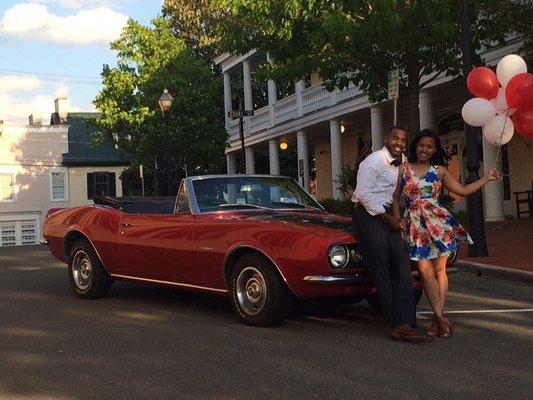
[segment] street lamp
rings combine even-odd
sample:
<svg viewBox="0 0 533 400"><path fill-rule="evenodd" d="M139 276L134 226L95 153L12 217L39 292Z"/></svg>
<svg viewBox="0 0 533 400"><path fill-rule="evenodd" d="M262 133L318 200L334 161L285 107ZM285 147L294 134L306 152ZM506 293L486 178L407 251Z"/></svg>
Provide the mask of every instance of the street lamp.
<svg viewBox="0 0 533 400"><path fill-rule="evenodd" d="M478 191L467 197L468 225L469 231L474 243L469 246L468 253L469 257L475 257L488 256L487 244L485 239L484 218L482 195L482 191ZM472 183L479 179L478 168L479 170L479 162L477 134L477 130L473 127L465 123L465 127L467 158L467 169L468 173L465 183ZM465 82L465 89L468 75L472 68L468 6L467 0L461 0L461 15L462 49L463 75ZM467 90L467 97L472 97Z"/></svg>
<svg viewBox="0 0 533 400"><path fill-rule="evenodd" d="M174 100L174 99L170 94L166 88L165 88L163 92L159 98L158 103L163 115L165 115L165 112L169 110Z"/></svg>
<svg viewBox="0 0 533 400"><path fill-rule="evenodd" d="M166 141L165 146L165 164L164 169L167 169L167 191L170 192L171 172L171 159L170 146L171 136L169 130L169 111L172 105L174 98L170 94L166 88L165 88L158 100L159 106L162 112L164 122ZM157 161L156 163L155 180L155 184L157 188L157 194L158 194Z"/></svg>

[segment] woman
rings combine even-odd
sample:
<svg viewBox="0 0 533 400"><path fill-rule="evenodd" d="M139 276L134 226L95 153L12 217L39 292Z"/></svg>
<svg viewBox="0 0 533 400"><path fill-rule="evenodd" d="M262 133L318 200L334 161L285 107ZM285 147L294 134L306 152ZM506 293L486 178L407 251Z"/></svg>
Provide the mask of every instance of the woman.
<svg viewBox="0 0 533 400"><path fill-rule="evenodd" d="M447 169L446 156L437 133L429 129L424 129L417 136L409 147L408 163L399 166L399 175L391 211L395 217L400 218L399 202L402 191L406 200L406 215L403 226L406 239L409 244L410 259L417 261L418 270L423 281L425 293L434 313L434 318L426 335L430 337L449 337L452 333L452 326L450 320L443 312L448 288L448 281L446 273L446 262L450 253L457 250L457 242L461 240L471 244L472 240L466 231L438 201L442 186L459 196L466 196L475 192L491 181L499 179L501 175L494 169L490 174L468 185L462 185L453 178Z"/></svg>

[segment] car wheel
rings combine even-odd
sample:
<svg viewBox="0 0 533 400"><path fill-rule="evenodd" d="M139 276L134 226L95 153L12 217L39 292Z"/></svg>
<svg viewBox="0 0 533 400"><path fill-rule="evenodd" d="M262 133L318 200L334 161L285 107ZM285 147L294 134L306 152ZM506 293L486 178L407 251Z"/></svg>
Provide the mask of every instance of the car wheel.
<svg viewBox="0 0 533 400"><path fill-rule="evenodd" d="M268 261L256 254L246 254L237 260L230 277L230 292L232 307L241 320L245 324L257 326L272 326L281 323L290 312L292 301L292 295L279 275Z"/></svg>
<svg viewBox="0 0 533 400"><path fill-rule="evenodd" d="M381 306L378 300L377 294L374 294L369 296L365 299L370 306L375 312L381 314L382 310ZM418 290L414 290L414 298L415 306L418 305L418 304L421 299L423 292L422 288Z"/></svg>
<svg viewBox="0 0 533 400"><path fill-rule="evenodd" d="M113 281L108 275L95 251L92 246L88 241L82 239L77 241L70 250L68 265L68 269L69 279L71 286L78 297L86 299L93 299L103 297L107 294Z"/></svg>

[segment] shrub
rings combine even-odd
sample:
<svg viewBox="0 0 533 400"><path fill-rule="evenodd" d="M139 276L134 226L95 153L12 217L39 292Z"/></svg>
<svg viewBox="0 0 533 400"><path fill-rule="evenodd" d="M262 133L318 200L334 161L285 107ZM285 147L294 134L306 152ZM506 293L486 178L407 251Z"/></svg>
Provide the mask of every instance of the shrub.
<svg viewBox="0 0 533 400"><path fill-rule="evenodd" d="M353 211L354 205L350 199L339 200L331 198L320 200L320 202L325 209L329 212L334 214L345 215L352 215Z"/></svg>

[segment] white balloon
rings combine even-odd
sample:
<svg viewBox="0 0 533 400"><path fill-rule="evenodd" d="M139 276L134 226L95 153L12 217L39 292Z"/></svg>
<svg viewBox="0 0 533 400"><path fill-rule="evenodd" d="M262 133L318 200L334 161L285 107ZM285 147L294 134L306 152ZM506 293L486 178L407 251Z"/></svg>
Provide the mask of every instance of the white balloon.
<svg viewBox="0 0 533 400"><path fill-rule="evenodd" d="M491 102L495 107L497 115L502 115L511 116L515 113L515 109L509 108L506 100L505 93L505 89L501 87L500 87L496 98L492 99Z"/></svg>
<svg viewBox="0 0 533 400"><path fill-rule="evenodd" d="M524 60L519 56L515 54L511 54L504 57L498 62L496 70L496 74L499 81L502 87L505 88L510 80L516 75L522 73L527 73L527 66Z"/></svg>
<svg viewBox="0 0 533 400"><path fill-rule="evenodd" d="M462 115L465 122L472 126L477 127L485 125L496 113L496 110L493 104L488 100L480 98L474 98L467 101L464 105L462 109Z"/></svg>
<svg viewBox="0 0 533 400"><path fill-rule="evenodd" d="M496 115L484 126L483 130L483 134L487 142L493 145L498 146L504 145L510 141L514 133L514 126L512 120L508 117L501 115Z"/></svg>

